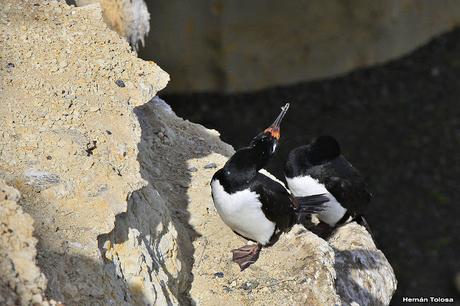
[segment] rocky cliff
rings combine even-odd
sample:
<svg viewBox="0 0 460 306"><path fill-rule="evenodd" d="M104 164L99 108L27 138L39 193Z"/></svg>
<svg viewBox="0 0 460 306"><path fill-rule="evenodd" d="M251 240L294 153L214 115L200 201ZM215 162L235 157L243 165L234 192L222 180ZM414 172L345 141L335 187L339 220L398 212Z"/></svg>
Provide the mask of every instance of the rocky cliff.
<svg viewBox="0 0 460 306"><path fill-rule="evenodd" d="M100 4L104 20L109 27L115 31L122 37L126 38L134 49L138 49L139 43L143 46L145 42L145 38L148 34L150 30L150 15L148 11L146 3L142 0L77 0L73 1L79 6L82 6L96 3ZM68 0L68 2L72 2L72 0Z"/></svg>
<svg viewBox="0 0 460 306"><path fill-rule="evenodd" d="M365 230L354 224L341 228L328 242L297 226L274 246L263 251L259 262L242 273L230 261L230 250L244 243L221 222L213 208L209 187L210 177L234 150L219 140L219 133L178 118L165 102L154 96L166 85L169 76L154 63L139 60L126 42L104 24L101 11L97 5L75 8L58 1L3 0L0 9L0 104L0 178L19 191L21 195L2 183L0 258L0 300L27 305L31 303L52 303L104 305L172 305L183 304L277 304L284 303L320 305L329 304L388 304L396 286L395 276L386 258L375 246ZM36 260L32 231L37 240ZM18 275L12 278L12 264ZM11 250L12 238L18 241Z"/></svg>
<svg viewBox="0 0 460 306"><path fill-rule="evenodd" d="M21 304L25 305L35 303L43 303L43 294L46 287L46 280L44 275L40 271L35 262L36 250L35 246L37 241L32 235L33 229L32 225L33 221L31 217L25 213L17 203L20 197L19 191L5 184L4 180L0 180L0 277L0 305L12 305Z"/></svg>

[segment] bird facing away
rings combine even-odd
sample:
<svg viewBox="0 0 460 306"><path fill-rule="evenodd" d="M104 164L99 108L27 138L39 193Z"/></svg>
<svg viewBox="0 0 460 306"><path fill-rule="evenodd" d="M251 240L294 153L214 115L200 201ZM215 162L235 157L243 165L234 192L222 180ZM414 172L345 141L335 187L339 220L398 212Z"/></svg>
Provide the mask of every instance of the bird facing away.
<svg viewBox="0 0 460 306"><path fill-rule="evenodd" d="M289 153L285 168L285 175L288 186L292 194L297 197L302 197L320 194L324 194L328 197L328 201L316 207L310 207L320 211L316 214L321 222L318 228L320 234L325 230L330 232L336 227L350 221L355 221L364 226L372 234L368 225L362 214L370 201L372 197L366 186L364 179L360 174L346 159L342 154L338 143L332 136L320 136L310 144L298 147L294 149Z"/></svg>
<svg viewBox="0 0 460 306"><path fill-rule="evenodd" d="M296 199L292 196L283 184L262 169L276 152L280 137L280 124L290 105L286 104L272 125L254 138L247 147L240 149L228 160L224 166L215 173L211 181L212 198L217 211L224 223L230 227L237 234L256 243L232 250L233 256L233 261L239 264L242 271L257 260L262 246L270 245L277 233L287 230L295 224L297 219L296 211L302 207L316 207L328 200L322 195Z"/></svg>

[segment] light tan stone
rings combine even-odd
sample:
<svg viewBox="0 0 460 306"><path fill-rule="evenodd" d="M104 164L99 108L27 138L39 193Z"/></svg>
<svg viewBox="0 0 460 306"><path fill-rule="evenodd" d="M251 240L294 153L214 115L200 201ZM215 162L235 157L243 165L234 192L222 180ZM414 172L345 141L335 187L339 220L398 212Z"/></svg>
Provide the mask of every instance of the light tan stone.
<svg viewBox="0 0 460 306"><path fill-rule="evenodd" d="M23 212L22 208L17 203L20 198L19 192L15 189L7 185L0 178L0 305L29 305L36 302L41 303L43 299L44 292L46 288L46 279L37 266L35 261L37 240L32 236L33 230L33 220L28 214Z"/></svg>
<svg viewBox="0 0 460 306"><path fill-rule="evenodd" d="M146 3L142 0L77 0L75 1L78 6L82 6L96 3L100 4L103 13L104 21L108 24L110 28L117 32L121 36L127 39L134 48L137 49L139 44L145 45L145 38L148 34L150 29L150 15L148 11Z"/></svg>
<svg viewBox="0 0 460 306"><path fill-rule="evenodd" d="M111 300L124 302L124 295L130 301L129 288L112 273L103 270L97 240L97 236L112 231L116 215L126 211L128 197L147 183L141 177L137 159L141 130L133 109L149 101L168 82L169 76L154 63L138 59L127 43L105 25L100 9L95 5L76 8L57 1L4 1L0 7L0 43L1 47L0 64L0 175L23 194L20 205L35 220L35 233L38 239L39 264L48 279L48 296L67 303L106 304ZM136 85L131 88L117 86L116 80L129 81Z"/></svg>

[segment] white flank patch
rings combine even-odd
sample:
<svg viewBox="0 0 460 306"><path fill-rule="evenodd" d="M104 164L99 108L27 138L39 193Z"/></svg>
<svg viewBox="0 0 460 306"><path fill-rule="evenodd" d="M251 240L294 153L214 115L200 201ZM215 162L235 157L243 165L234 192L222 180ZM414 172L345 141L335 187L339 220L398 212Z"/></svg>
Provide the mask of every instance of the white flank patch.
<svg viewBox="0 0 460 306"><path fill-rule="evenodd" d="M332 194L328 193L326 195L329 199L330 200L322 205L327 208L323 211L317 214L319 219L324 222L330 225L331 226L335 226L338 221L344 216L347 210L338 202Z"/></svg>
<svg viewBox="0 0 460 306"><path fill-rule="evenodd" d="M259 196L254 192L247 190L239 191L232 194L228 194L218 180L214 180L211 185L214 202L217 211L224 222L226 224L232 229L243 236L263 244L268 243L275 229L275 223L267 219L261 209L262 205L259 200Z"/></svg>
<svg viewBox="0 0 460 306"><path fill-rule="evenodd" d="M286 176L287 183L292 194L297 197L301 197L320 194L324 194L328 192L324 185L317 180L307 175L307 176L288 178Z"/></svg>
<svg viewBox="0 0 460 306"><path fill-rule="evenodd" d="M292 194L297 197L302 197L320 194L325 194L330 200L322 205L327 209L317 214L319 219L324 222L330 225L330 226L334 226L344 215L346 213L346 209L337 201L333 195L328 192L324 185L317 180L307 175L307 176L288 178L286 176L287 183Z"/></svg>

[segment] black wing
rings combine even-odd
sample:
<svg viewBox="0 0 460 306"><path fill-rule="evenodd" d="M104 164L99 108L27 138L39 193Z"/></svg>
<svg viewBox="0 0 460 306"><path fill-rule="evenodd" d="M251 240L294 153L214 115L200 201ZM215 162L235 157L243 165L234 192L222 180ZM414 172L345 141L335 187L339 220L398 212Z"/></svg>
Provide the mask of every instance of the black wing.
<svg viewBox="0 0 460 306"><path fill-rule="evenodd" d="M271 221L276 223L277 228L283 231L288 229L294 225L296 221L296 217L293 204L293 198L283 185L263 174L259 173L258 174L251 184L251 189L257 193L262 204L262 209L266 217Z"/></svg>
<svg viewBox="0 0 460 306"><path fill-rule="evenodd" d="M364 179L360 174L342 155L337 158L324 164L311 167L307 170L307 174L316 179L321 183L325 185L326 189L346 208L355 213L363 213L371 199L372 195L368 190Z"/></svg>

